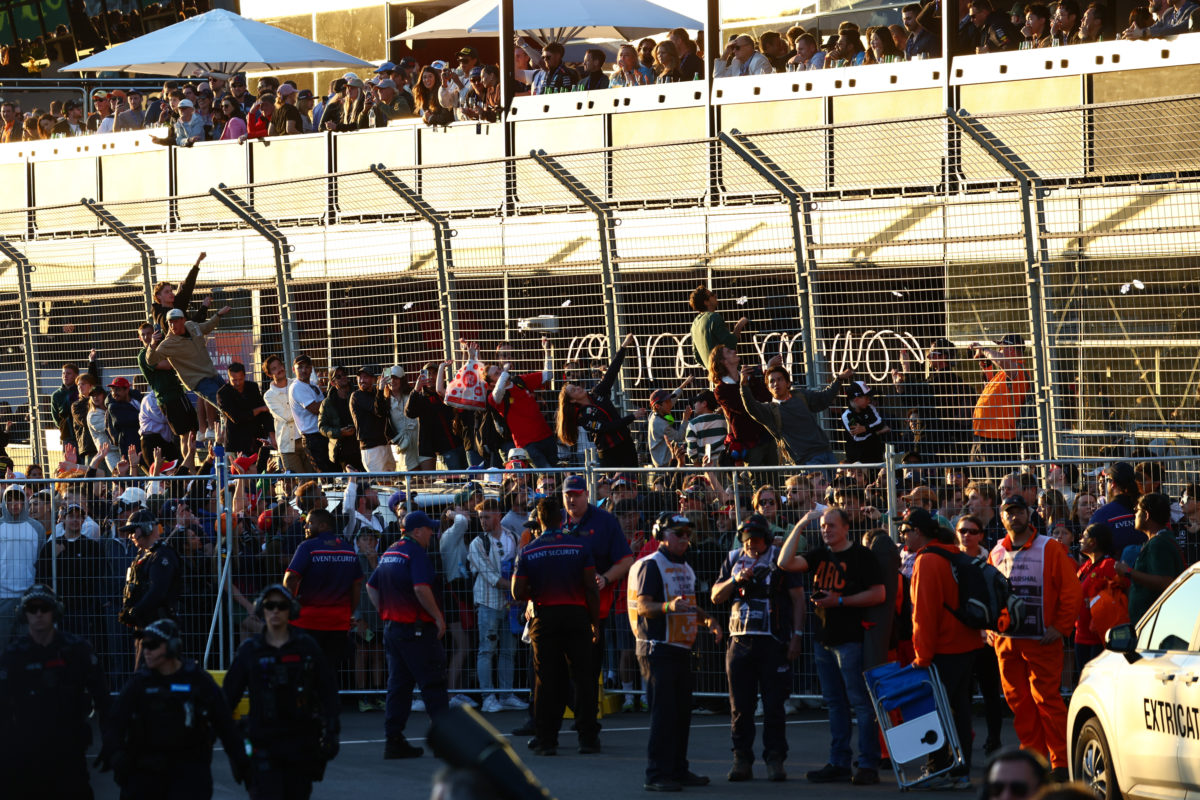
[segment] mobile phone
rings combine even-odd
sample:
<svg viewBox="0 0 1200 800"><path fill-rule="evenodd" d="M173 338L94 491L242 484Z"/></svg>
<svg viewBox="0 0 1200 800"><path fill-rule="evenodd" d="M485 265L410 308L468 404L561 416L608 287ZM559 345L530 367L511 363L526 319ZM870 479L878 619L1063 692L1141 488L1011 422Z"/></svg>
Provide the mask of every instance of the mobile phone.
<svg viewBox="0 0 1200 800"><path fill-rule="evenodd" d="M813 601L825 599L829 594L824 590L817 590L812 593L810 597Z"/></svg>

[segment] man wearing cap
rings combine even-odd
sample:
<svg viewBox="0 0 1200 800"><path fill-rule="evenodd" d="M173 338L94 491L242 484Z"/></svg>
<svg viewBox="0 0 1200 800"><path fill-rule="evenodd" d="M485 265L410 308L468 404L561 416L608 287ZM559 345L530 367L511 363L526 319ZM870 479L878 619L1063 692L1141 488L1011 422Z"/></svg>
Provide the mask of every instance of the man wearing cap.
<svg viewBox="0 0 1200 800"><path fill-rule="evenodd" d="M731 734L734 763L726 778L733 783L752 779L755 708L760 697L763 709L763 755L769 781L786 780L784 765L788 751L785 728L785 704L791 683L790 662L800 654L805 617L803 578L783 573L776 564L778 549L772 543L773 535L766 517L752 513L738 528L740 546L727 554L709 594L714 606L733 601L729 621L730 636L725 661L731 708Z"/></svg>
<svg viewBox="0 0 1200 800"><path fill-rule="evenodd" d="M105 411L105 429L112 447L124 456L132 446L140 453L141 445L139 430L140 399L136 400L131 397L132 384L126 377L116 377L108 386L110 392ZM137 465L131 464L131 470Z"/></svg>
<svg viewBox="0 0 1200 800"><path fill-rule="evenodd" d="M1146 535L1136 527L1135 512L1140 494L1135 470L1127 461L1117 461L1106 466L1101 477L1107 502L1096 510L1088 521L1088 525L1102 523L1107 524L1113 532L1113 551L1119 560L1126 547L1142 545L1147 541Z"/></svg>
<svg viewBox="0 0 1200 800"><path fill-rule="evenodd" d="M111 100L108 92L101 90L96 90L92 96L92 101L95 112L89 115L87 121L87 129L89 133L106 133L111 132L113 127ZM108 130L102 129L106 122Z"/></svg>
<svg viewBox="0 0 1200 800"><path fill-rule="evenodd" d="M79 136L87 133L86 125L83 121L84 110L81 101L72 99L66 101L63 105L63 111L64 117L57 122L52 130L51 138L59 138Z"/></svg>
<svg viewBox="0 0 1200 800"><path fill-rule="evenodd" d="M595 645L592 684L594 685L601 671L605 652L603 623L607 620L613 604L615 589L626 576L634 561L628 542L617 519L609 512L599 508L589 502L589 490L582 475L572 475L563 482L562 500L567 516L564 522L566 532L582 539L589 550L595 572L595 582L599 594L598 617L601 624Z"/></svg>
<svg viewBox="0 0 1200 800"><path fill-rule="evenodd" d="M75 425L71 407L83 396L86 400L86 394L81 395L77 383L80 373L78 365L72 361L62 365L61 374L62 383L51 395L50 402L53 419L59 430L62 444L80 447L87 436L86 427L80 428ZM97 359L97 351L93 349L89 354L87 373L95 382L99 383L99 365Z"/></svg>
<svg viewBox="0 0 1200 800"><path fill-rule="evenodd" d="M180 593L182 589L182 562L176 551L168 544L161 541L162 527L150 511L142 509L133 512L119 529L121 533L128 534L138 549L136 557L128 569L121 610L118 615L118 621L133 629L135 636L156 620L175 618ZM135 648L135 668L141 662L142 644L140 638Z"/></svg>
<svg viewBox="0 0 1200 800"><path fill-rule="evenodd" d="M0 561L0 645L6 643L14 626L18 621L17 606L22 595L35 582L35 567L39 549L45 540L45 532L42 526L29 515L26 498L23 488L14 484L4 490L3 503L0 507L0 551L4 556Z"/></svg>
<svg viewBox="0 0 1200 800"><path fill-rule="evenodd" d="M173 123L174 139L174 145L184 147L190 147L196 142L204 142L207 138L204 118L195 113L195 103L191 100L184 98L178 102L177 108L180 118Z"/></svg>
<svg viewBox="0 0 1200 800"><path fill-rule="evenodd" d="M948 697L959 741L967 744L962 747L965 764L946 781L954 788L968 788L973 736L972 725L972 681L975 653L980 644L980 632L963 624L952 611L959 607L959 589L950 558L960 552L953 530L942 526L923 508L909 508L900 526L906 549L915 554L910 590L912 607L914 667L927 668L934 665ZM934 753L929 762L929 771L942 771L952 759L948 747Z"/></svg>
<svg viewBox="0 0 1200 800"><path fill-rule="evenodd" d="M976 403L973 414L973 432L975 439L971 454L972 460L1020 460L1020 450L1017 441L1017 426L1030 393L1030 378L1021 353L1023 344L1020 335L1010 334L996 341L997 348L986 348L975 342L969 346L983 373L986 383Z"/></svg>
<svg viewBox="0 0 1200 800"><path fill-rule="evenodd" d="M389 78L382 78L377 85L378 101L362 113L358 122L358 128L374 127L379 128L387 127L390 120L413 117L413 105L399 94L396 82Z"/></svg>
<svg viewBox="0 0 1200 800"><path fill-rule="evenodd" d="M225 382L218 375L207 350L206 338L218 325L221 319L232 310L229 306L224 306L209 320L199 323L186 319L184 311L177 307L170 309L166 316L170 331L161 342L153 343L146 349L146 362L152 368L166 359L176 371L182 384L205 400L215 409L220 410L217 394Z"/></svg>
<svg viewBox="0 0 1200 800"><path fill-rule="evenodd" d="M62 610L57 597L48 586L38 584L26 591L20 601L21 618L29 628L6 647L0 659L0 763L7 797L18 798L50 797L61 798L92 798L86 752L93 739L89 717L93 710L103 724L111 704L106 676L90 643L82 636L55 629Z"/></svg>
<svg viewBox="0 0 1200 800"><path fill-rule="evenodd" d="M337 676L314 639L289 624L298 602L281 584L265 587L254 606L265 622L264 630L243 641L229 667L222 686L228 705L235 709L245 693L249 695L250 706L245 726L252 768L250 782L253 797L307 800L311 795L313 781L323 778L326 764L339 750L340 714Z"/></svg>
<svg viewBox="0 0 1200 800"><path fill-rule="evenodd" d="M358 439L361 461L366 472L374 473L395 472L396 466L390 445L394 433L391 427L391 417L389 400L382 387L376 385L376 379L383 369L377 365L368 365L359 368L357 376L358 387L349 398L350 417Z"/></svg>
<svg viewBox="0 0 1200 800"><path fill-rule="evenodd" d="M317 128L313 118L314 102L314 95L312 91L308 89L302 89L297 93L296 108L300 115L303 133L311 133L316 132Z"/></svg>
<svg viewBox="0 0 1200 800"><path fill-rule="evenodd" d="M273 419L256 382L247 381L245 367L240 361L232 361L227 368L228 381L217 391L217 402L227 420L225 441L227 452L238 455L259 455L263 447L263 440L268 440L273 430Z"/></svg>
<svg viewBox="0 0 1200 800"><path fill-rule="evenodd" d="M1076 574L1076 564L1065 547L1055 539L1039 534L1030 523L1029 508L1023 497L1018 494L1006 498L1001 505L1001 518L1008 535L991 550L987 560L1011 581L1014 592L1024 599L1025 619L1010 621L1004 633L988 634L997 653L1004 696L1014 714L1014 728L1022 747L1047 755L1055 771L1065 780L1067 769L1067 712L1060 693L1063 667L1063 639L1073 632L1082 599L1082 590Z"/></svg>
<svg viewBox="0 0 1200 800"><path fill-rule="evenodd" d="M325 395L312 379L313 363L308 355L301 353L294 358L295 379L290 383L288 391L290 408L301 443L320 473L329 473L335 471L328 454L329 442L319 429L319 411Z"/></svg>
<svg viewBox="0 0 1200 800"><path fill-rule="evenodd" d="M126 96L129 108L117 114L113 128L116 133L129 130L141 130L145 124L146 111L143 107L143 96L140 90L131 87Z"/></svg>
<svg viewBox="0 0 1200 800"><path fill-rule="evenodd" d="M144 349L139 350L137 357L139 369L170 429L176 438L176 445L190 433L198 430L198 420L196 411L176 373L167 361L163 361L152 368L146 358L146 349L153 345L155 337L154 325L145 321L139 327L138 333L140 342Z"/></svg>
<svg viewBox="0 0 1200 800"><path fill-rule="evenodd" d="M321 123L324 129L338 132L357 130L357 122L365 108L365 83L354 73L346 73L343 77L345 81L343 92L328 102L321 118Z"/></svg>
<svg viewBox="0 0 1200 800"><path fill-rule="evenodd" d="M530 629L536 678L534 693L534 715L536 735L528 744L534 754L546 756L556 755L562 718L568 698L568 685L573 680L574 692L572 706L579 738L578 751L583 754L599 753L601 749L597 716L597 675L593 647L601 640L596 568L589 546L564 527L563 508L556 497L547 497L538 502L537 515L544 532L520 550L514 568L511 592L518 603L532 601L534 608Z"/></svg>
<svg viewBox="0 0 1200 800"><path fill-rule="evenodd" d="M347 638L352 616L359 605L362 587L362 575L353 542L335 531L335 522L331 513L323 507L308 512L305 528L306 538L296 550L284 576L283 584L301 603L301 612L293 624L303 629L317 641L335 669L339 668L347 653Z"/></svg>
<svg viewBox="0 0 1200 800"><path fill-rule="evenodd" d="M821 516L821 538L823 546L803 554L796 553L805 535L799 528L793 530L784 544L777 561L778 565L787 572L813 572L812 601L819 624L814 659L822 694L828 707L831 732L829 760L822 768L807 772L806 777L812 783L850 782L856 785L871 785L879 782L878 770L880 747L873 708L863 679L864 611L887 601L883 571L875 555L850 536L850 520L844 509L831 506ZM852 706L858 731L858 763L853 771L849 719Z"/></svg>
<svg viewBox="0 0 1200 800"><path fill-rule="evenodd" d="M688 517L665 511L653 526L657 549L634 564L629 576L627 599L629 621L636 639L636 652L644 683L651 716L647 750L648 760L644 788L649 791L677 791L684 786L704 786L710 779L690 771L687 756L693 698L694 675L690 661L699 623L703 620L719 644L723 635L720 624L706 615L697 605L697 579L694 571L683 558L690 544L692 529Z"/></svg>
<svg viewBox="0 0 1200 800"><path fill-rule="evenodd" d="M423 755L423 749L409 744L404 733L412 705L414 687L418 687L426 710L432 717L445 711L449 707L447 661L442 641L446 628L445 619L434 595L435 571L427 551L438 524L421 511L412 511L404 517L401 538L380 556L379 564L367 582L367 593L384 621L384 639L388 668L385 720L385 759L413 758Z"/></svg>
<svg viewBox="0 0 1200 800"><path fill-rule="evenodd" d="M331 390L321 403L319 411L319 430L328 442L328 459L337 471L345 471L348 466L359 472L364 470L355 427L350 408L352 389L349 368L336 364L330 372Z"/></svg>
<svg viewBox="0 0 1200 800"><path fill-rule="evenodd" d="M109 576L105 561L105 546L100 541L86 537L82 534L86 513L78 502L68 502L62 514L62 533L46 542L42 547L35 566L36 579L50 586L57 577L58 594L62 605L62 614L59 623L61 629L90 639L102 630L99 618L101 601L107 598L98 589Z"/></svg>
<svg viewBox="0 0 1200 800"><path fill-rule="evenodd" d="M211 761L214 740L220 738L236 783L246 781L249 765L244 741L235 725L224 695L207 671L180 652L179 628L174 621L163 618L146 627L139 641L147 663L135 672L114 703L103 728L104 743L96 762L102 771L113 770L123 798L211 798L213 789Z"/></svg>
<svg viewBox="0 0 1200 800"><path fill-rule="evenodd" d="M413 392L403 366L395 365L388 370L387 381L384 388L387 397L392 433L391 443L397 449L394 458L404 470L416 470L420 462L419 445L419 420L409 417L405 411Z"/></svg>

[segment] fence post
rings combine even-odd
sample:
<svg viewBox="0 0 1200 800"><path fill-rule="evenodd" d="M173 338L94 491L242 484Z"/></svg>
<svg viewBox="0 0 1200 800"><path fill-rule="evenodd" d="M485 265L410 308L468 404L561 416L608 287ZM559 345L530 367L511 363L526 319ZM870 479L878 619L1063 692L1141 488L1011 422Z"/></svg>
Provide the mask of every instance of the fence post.
<svg viewBox="0 0 1200 800"><path fill-rule="evenodd" d="M756 172L770 185L787 199L790 212L795 258L795 279L802 320L801 339L805 366L806 386L811 389L821 389L825 387L814 343L815 317L812 294L809 288L809 279L814 260L810 246L813 239L811 208L811 195L782 170L776 163L745 135L734 129L730 132L721 132L717 135L722 143Z"/></svg>
<svg viewBox="0 0 1200 800"><path fill-rule="evenodd" d="M890 539L899 544L897 517L899 499L896 482L896 474L898 466L897 452L894 444L885 444L885 472L887 476L886 493L888 506L887 515L887 527Z"/></svg>
<svg viewBox="0 0 1200 800"><path fill-rule="evenodd" d="M154 250L143 240L94 199L90 200L85 198L81 200L81 204L95 215L120 238L130 245L138 252L142 265L143 288L145 297L146 315L149 320L152 316L153 299L152 288L157 279L155 267L162 261L155 256Z"/></svg>
<svg viewBox="0 0 1200 800"><path fill-rule="evenodd" d="M622 328L620 324L616 275L617 250L615 232L616 221L609 205L558 161L543 150L530 151L531 158L542 167L572 195L578 199L596 216L599 236L602 285L602 295L605 313L605 324L609 358L613 358L620 346ZM621 386L624 394L624 381L622 377Z"/></svg>
<svg viewBox="0 0 1200 800"><path fill-rule="evenodd" d="M17 271L20 314L24 322L21 326L23 343L30 424L30 443L31 457L49 473L50 468L47 462L46 446L41 423L36 366L33 341L33 327L30 306L31 283L30 274L34 269L25 255L6 239L0 238L0 254L14 263Z"/></svg>
<svg viewBox="0 0 1200 800"><path fill-rule="evenodd" d="M273 224L265 219L250 203L222 183L209 190L209 194L225 206L236 216L271 243L275 257L277 293L280 309L283 357L288 369L292 369L295 353L295 331L290 294L291 272L290 253L292 249L283 233Z"/></svg>
<svg viewBox="0 0 1200 800"><path fill-rule="evenodd" d="M1056 458L1057 419L1050 366L1050 349L1047 337L1048 326L1043 269L1049 257L1046 242L1045 189L1039 175L1014 151L978 120L965 111L948 108L946 113L953 123L979 145L1006 171L1016 180L1021 194L1022 223L1026 253L1026 277L1032 338L1031 349L1036 390L1035 404L1041 459Z"/></svg>
<svg viewBox="0 0 1200 800"><path fill-rule="evenodd" d="M372 164L370 170L433 228L438 269L438 289L444 356L448 360L453 359L455 354L455 343L458 339L455 318L455 297L452 274L453 264L453 249L450 240L457 234L449 225L447 217L435 209L415 190L386 169L383 164Z"/></svg>

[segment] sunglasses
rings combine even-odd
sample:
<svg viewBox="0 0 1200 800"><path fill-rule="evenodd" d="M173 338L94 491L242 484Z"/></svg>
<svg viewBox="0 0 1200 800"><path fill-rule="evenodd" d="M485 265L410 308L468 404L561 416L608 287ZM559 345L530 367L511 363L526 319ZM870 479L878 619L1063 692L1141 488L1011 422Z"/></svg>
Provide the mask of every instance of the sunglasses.
<svg viewBox="0 0 1200 800"><path fill-rule="evenodd" d="M961 535L977 535L982 534L982 530L977 528L960 528L956 531Z"/></svg>
<svg viewBox="0 0 1200 800"><path fill-rule="evenodd" d="M1031 792L1031 787L1029 783L1022 781L1013 781L1011 782L991 782L988 786L988 793L990 797L998 797L1007 790L1013 797L1028 797Z"/></svg>
<svg viewBox="0 0 1200 800"><path fill-rule="evenodd" d="M266 601L261 604L263 609L269 611L284 611L289 610L290 604L284 601Z"/></svg>
<svg viewBox="0 0 1200 800"><path fill-rule="evenodd" d="M143 650L153 650L166 644L165 640L157 637L143 637L142 642Z"/></svg>
<svg viewBox="0 0 1200 800"><path fill-rule="evenodd" d="M35 614L50 613L54 610L52 605L44 603L31 603L26 606L26 612Z"/></svg>

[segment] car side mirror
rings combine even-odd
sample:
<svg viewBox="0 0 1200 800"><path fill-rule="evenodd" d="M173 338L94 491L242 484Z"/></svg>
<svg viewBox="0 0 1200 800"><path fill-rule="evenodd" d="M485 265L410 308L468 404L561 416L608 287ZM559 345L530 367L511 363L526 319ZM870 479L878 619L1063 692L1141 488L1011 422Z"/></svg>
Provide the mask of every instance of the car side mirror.
<svg viewBox="0 0 1200 800"><path fill-rule="evenodd" d="M1107 631L1105 637L1105 649L1124 654L1131 664L1138 659L1136 648L1137 642L1136 632L1132 624L1126 623L1113 626Z"/></svg>

